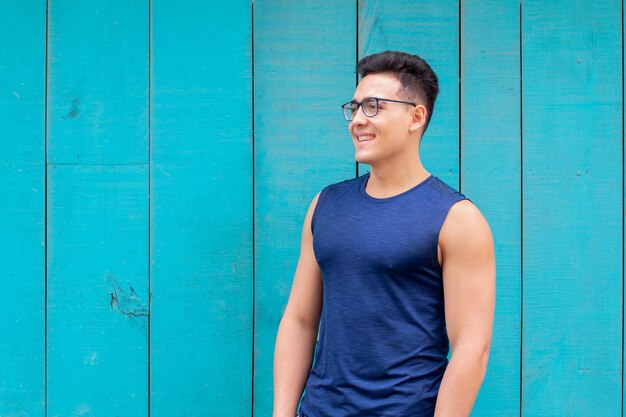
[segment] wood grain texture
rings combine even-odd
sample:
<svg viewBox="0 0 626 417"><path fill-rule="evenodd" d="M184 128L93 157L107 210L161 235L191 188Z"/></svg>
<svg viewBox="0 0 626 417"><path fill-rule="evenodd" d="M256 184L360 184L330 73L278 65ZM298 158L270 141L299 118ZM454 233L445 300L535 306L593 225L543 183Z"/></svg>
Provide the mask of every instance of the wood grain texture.
<svg viewBox="0 0 626 417"><path fill-rule="evenodd" d="M438 77L440 90L429 126L422 139L420 147L421 160L426 169L452 186L458 189L459 185L459 5L457 0L447 0L438 2L403 0L384 1L372 0L360 0L358 15L358 42L359 58L386 50L399 50L417 55L426 60ZM370 167L364 164L359 164L359 174L366 172Z"/></svg>
<svg viewBox="0 0 626 417"><path fill-rule="evenodd" d="M148 33L149 13L148 0L98 0L87 2L70 0L49 3L49 37L48 94L49 98L48 163L146 163L148 159Z"/></svg>
<svg viewBox="0 0 626 417"><path fill-rule="evenodd" d="M310 201L325 185L355 177L354 150L340 106L352 97L355 85L356 29L356 5L354 1L337 1L331 6L308 0L296 3L288 1L254 1L255 88L254 92L255 134L255 282L254 415L258 417L272 416L272 373L275 336L288 298L299 253L302 225Z"/></svg>
<svg viewBox="0 0 626 417"><path fill-rule="evenodd" d="M151 219L151 288L152 292L151 341L151 416L175 417L202 416L244 417L252 414L252 325L253 321L252 232L252 84L251 5L247 0L221 3L152 1L151 140L151 193L153 200Z"/></svg>
<svg viewBox="0 0 626 417"><path fill-rule="evenodd" d="M148 166L124 165L111 166L93 165L51 165L48 169L48 402L47 416L79 415L108 416L148 416L148 407L148 198L147 194Z"/></svg>
<svg viewBox="0 0 626 417"><path fill-rule="evenodd" d="M523 154L523 327L522 416L620 416L622 402L622 221L622 39L621 2L613 1L589 3L529 0L522 5Z"/></svg>
<svg viewBox="0 0 626 417"><path fill-rule="evenodd" d="M4 298L0 304L0 415L9 417L22 416L43 416L45 412L45 262L45 101L46 1L31 2L0 2L0 9L0 150L0 274Z"/></svg>
<svg viewBox="0 0 626 417"><path fill-rule="evenodd" d="M521 151L520 66L520 2L495 0L488 1L468 0L462 2L461 49L461 189L477 206L490 224L496 248L497 294L493 339L487 374L473 410L472 416L488 417L520 416L521 283Z"/></svg>
<svg viewBox="0 0 626 417"><path fill-rule="evenodd" d="M147 0L140 1L54 2L49 3L48 96L48 253L47 368L48 372L47 415L95 415L144 416L148 414L148 322L149 308L148 285L148 227L149 193L148 145L148 49L149 9Z"/></svg>

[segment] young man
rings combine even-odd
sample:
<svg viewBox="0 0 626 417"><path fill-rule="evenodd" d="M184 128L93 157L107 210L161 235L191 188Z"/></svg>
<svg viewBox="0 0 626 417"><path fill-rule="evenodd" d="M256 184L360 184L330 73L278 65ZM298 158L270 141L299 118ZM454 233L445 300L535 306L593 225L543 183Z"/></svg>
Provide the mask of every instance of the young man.
<svg viewBox="0 0 626 417"><path fill-rule="evenodd" d="M359 177L327 186L313 199L306 215L302 232L301 249L289 300L278 330L274 363L274 417L294 417L302 392L306 388L299 412L301 417L460 417L469 415L485 374L490 346L495 300L495 265L493 239L487 222L470 200L429 173L422 165L419 154L420 140L431 118L438 89L437 77L427 63L418 56L388 51L363 58L357 66L361 79L350 102L343 106L355 150L355 161L370 164L370 172ZM314 366L310 370L320 321L319 340ZM448 364L449 344L453 350Z"/></svg>

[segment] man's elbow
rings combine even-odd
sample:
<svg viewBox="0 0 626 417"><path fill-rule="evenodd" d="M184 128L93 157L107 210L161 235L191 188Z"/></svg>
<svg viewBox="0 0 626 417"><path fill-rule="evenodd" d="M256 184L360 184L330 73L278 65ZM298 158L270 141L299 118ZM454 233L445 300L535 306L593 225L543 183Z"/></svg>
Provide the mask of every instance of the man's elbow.
<svg viewBox="0 0 626 417"><path fill-rule="evenodd" d="M457 359L470 362L475 368L480 370L483 375L486 371L488 363L491 344L489 340L484 340L480 341L476 341L465 343L460 343L452 348L452 357L458 356Z"/></svg>

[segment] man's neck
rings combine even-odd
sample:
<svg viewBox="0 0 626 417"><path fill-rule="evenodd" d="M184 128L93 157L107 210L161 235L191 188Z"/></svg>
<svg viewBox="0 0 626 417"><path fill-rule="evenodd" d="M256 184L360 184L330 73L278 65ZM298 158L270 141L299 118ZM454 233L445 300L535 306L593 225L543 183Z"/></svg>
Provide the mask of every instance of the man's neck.
<svg viewBox="0 0 626 417"><path fill-rule="evenodd" d="M366 186L366 190L371 197L384 198L397 195L412 188L426 179L430 174L422 165L418 154L416 158L412 158L406 161L395 161L391 164L370 165L370 176Z"/></svg>

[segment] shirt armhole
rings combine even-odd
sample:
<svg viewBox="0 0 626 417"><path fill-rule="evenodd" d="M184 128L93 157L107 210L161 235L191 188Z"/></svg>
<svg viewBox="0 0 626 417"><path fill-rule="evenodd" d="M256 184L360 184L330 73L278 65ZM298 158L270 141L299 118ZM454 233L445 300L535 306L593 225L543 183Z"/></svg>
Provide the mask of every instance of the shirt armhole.
<svg viewBox="0 0 626 417"><path fill-rule="evenodd" d="M323 188L319 195L318 199L315 206L311 221L311 230L312 236L314 233L314 228L316 223L316 219L318 215L325 200L325 197L329 187L328 185L327 187Z"/></svg>
<svg viewBox="0 0 626 417"><path fill-rule="evenodd" d="M443 214L443 217L439 225L438 230L436 234L436 239L434 239L434 247L431 252L434 254L432 256L433 260L433 264L438 270L442 271L443 266L439 264L438 255L438 249L440 233L443 226L451 208L457 203L464 200L467 200L471 202L471 200L464 195L460 194L458 198L452 201L445 210Z"/></svg>

